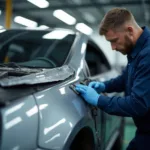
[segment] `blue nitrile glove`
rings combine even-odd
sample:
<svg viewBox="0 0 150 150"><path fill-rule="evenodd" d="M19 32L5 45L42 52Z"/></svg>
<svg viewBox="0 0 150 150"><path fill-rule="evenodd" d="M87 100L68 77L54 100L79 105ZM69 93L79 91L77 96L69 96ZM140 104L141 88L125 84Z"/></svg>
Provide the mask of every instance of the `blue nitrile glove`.
<svg viewBox="0 0 150 150"><path fill-rule="evenodd" d="M95 90L99 92L103 92L105 89L105 84L102 82L101 82L94 81L90 82L88 86L95 89Z"/></svg>
<svg viewBox="0 0 150 150"><path fill-rule="evenodd" d="M91 87L79 84L77 84L76 87L76 89L86 101L92 105L97 106L98 100L100 95L92 88Z"/></svg>

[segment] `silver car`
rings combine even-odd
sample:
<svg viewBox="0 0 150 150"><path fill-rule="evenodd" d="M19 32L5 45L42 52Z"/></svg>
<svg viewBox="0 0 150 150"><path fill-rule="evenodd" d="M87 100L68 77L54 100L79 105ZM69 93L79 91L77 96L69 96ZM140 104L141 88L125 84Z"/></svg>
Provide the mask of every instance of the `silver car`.
<svg viewBox="0 0 150 150"><path fill-rule="evenodd" d="M7 30L0 34L0 120L0 150L99 150L110 150L111 148L118 150L121 148L124 122L123 118L107 114L101 110L91 106L85 102L75 90L74 85L79 82L87 85L90 80L102 81L107 80L118 75L117 71L111 68L110 64L101 50L89 37L83 34L64 29L40 30L21 30ZM117 94L112 92L111 96Z"/></svg>

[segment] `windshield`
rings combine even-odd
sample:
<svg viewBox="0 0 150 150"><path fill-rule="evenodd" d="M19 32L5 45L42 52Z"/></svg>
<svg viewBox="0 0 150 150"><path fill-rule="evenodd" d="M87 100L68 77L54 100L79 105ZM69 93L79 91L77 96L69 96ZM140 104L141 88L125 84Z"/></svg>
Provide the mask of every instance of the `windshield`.
<svg viewBox="0 0 150 150"><path fill-rule="evenodd" d="M62 30L45 31L41 31L37 30L38 31L24 30L9 30L0 34L0 64L14 62L18 65L27 67L42 68L53 68L62 66L66 59L70 51L70 50L75 38L75 35Z"/></svg>

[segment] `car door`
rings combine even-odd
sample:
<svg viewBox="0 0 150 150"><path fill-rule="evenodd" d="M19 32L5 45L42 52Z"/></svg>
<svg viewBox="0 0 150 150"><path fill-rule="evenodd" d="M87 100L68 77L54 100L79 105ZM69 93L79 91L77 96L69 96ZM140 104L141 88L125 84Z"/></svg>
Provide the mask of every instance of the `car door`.
<svg viewBox="0 0 150 150"><path fill-rule="evenodd" d="M98 81L104 81L109 79L117 75L118 74L114 71L112 71L111 67L104 54L103 53L96 44L91 41L89 41L87 45L86 55L85 58L87 65L88 68L90 73L90 79ZM104 112L99 110L99 112L101 116L101 118L98 123L98 127L101 128L100 137L101 135L102 141L105 143L102 145L102 149L104 149L104 147L106 147L110 139L112 134L115 129L120 123L120 118L115 116L112 116ZM113 96L117 94L115 93L110 93L112 94L108 94L108 96Z"/></svg>

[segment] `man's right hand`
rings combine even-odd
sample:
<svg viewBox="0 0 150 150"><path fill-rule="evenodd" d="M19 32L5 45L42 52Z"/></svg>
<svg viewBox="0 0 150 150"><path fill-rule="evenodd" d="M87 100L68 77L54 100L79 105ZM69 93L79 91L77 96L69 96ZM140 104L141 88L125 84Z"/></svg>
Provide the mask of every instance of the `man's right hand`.
<svg viewBox="0 0 150 150"><path fill-rule="evenodd" d="M88 86L95 89L95 90L99 92L103 92L105 89L105 84L102 82L101 82L94 81L90 82Z"/></svg>

